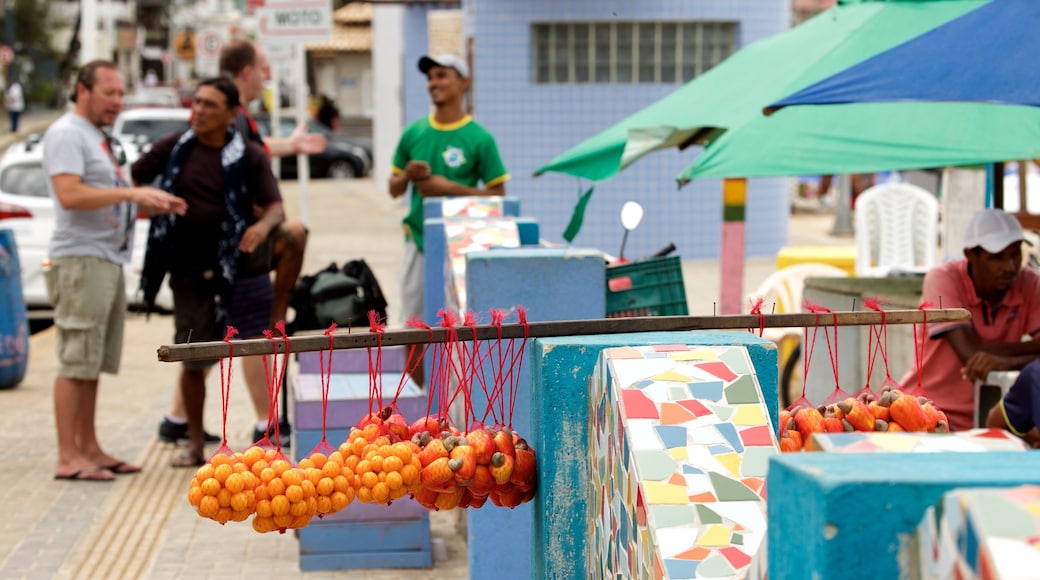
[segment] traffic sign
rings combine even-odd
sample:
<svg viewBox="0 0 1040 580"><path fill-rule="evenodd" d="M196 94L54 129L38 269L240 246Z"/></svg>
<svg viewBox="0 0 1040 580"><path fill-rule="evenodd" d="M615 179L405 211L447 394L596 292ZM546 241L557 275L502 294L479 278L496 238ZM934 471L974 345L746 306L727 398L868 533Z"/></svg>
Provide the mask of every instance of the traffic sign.
<svg viewBox="0 0 1040 580"><path fill-rule="evenodd" d="M223 40L220 34L214 30L204 30L199 33L198 48L200 55L204 58L219 58L221 48L223 44Z"/></svg>
<svg viewBox="0 0 1040 580"><path fill-rule="evenodd" d="M304 0L300 2L287 3L277 2L268 2L263 9L257 11L258 19L259 41L264 44L283 43L299 43L325 41L331 39L332 23L331 3L327 0Z"/></svg>
<svg viewBox="0 0 1040 580"><path fill-rule="evenodd" d="M0 45L0 64L7 65L11 64L14 61L15 55L14 51L12 47L8 45Z"/></svg>
<svg viewBox="0 0 1040 580"><path fill-rule="evenodd" d="M195 69L196 73L201 76L213 76L219 74L219 61L220 53L224 43L224 37L223 30L218 28L209 28L196 31L197 44L196 48Z"/></svg>

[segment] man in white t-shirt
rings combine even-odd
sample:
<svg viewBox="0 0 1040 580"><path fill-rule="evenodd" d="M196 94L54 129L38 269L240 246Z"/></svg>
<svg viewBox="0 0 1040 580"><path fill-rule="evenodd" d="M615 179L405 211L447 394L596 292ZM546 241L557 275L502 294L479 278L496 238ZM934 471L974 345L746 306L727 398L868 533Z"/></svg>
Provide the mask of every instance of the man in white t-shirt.
<svg viewBox="0 0 1040 580"><path fill-rule="evenodd" d="M121 355L126 297L122 266L129 261L137 213L155 214L173 212L184 216L186 209L184 200L154 187L132 187L124 174L119 144L101 129L111 125L122 108L125 87L122 75L112 62L94 60L80 68L70 100L76 105L48 128L43 138L43 167L48 177L48 191L55 203L55 226L49 248L52 265L46 274L47 291L54 307L59 365L54 387L54 403L58 450L54 478L72 481L111 481L118 474L135 473L142 469L105 453L97 440L95 422L99 373L117 373Z"/></svg>

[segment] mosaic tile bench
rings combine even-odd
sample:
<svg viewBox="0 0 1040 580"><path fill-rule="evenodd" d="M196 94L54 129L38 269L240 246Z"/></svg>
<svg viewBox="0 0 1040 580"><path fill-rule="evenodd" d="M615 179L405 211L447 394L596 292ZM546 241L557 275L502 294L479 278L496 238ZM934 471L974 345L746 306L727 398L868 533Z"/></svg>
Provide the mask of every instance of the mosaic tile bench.
<svg viewBox="0 0 1040 580"><path fill-rule="evenodd" d="M589 560L595 577L668 578L743 578L766 534L765 476L769 458L778 453L776 440L747 349L740 346L712 346L661 345L604 349L590 385L593 472L589 505L594 516L590 531Z"/></svg>

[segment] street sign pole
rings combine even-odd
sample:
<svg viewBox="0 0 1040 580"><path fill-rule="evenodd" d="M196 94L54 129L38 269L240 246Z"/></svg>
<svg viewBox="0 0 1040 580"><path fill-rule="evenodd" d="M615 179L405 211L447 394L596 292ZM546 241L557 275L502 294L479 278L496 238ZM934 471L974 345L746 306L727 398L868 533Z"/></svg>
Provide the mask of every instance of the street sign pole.
<svg viewBox="0 0 1040 580"><path fill-rule="evenodd" d="M258 40L265 45L289 44L295 48L293 81L295 85L296 117L298 122L306 122L309 116L307 99L305 42L327 41L331 37L332 25L332 10L330 0L267 0L263 9L258 10ZM297 177L300 196L300 217L306 223L309 217L308 189L309 175L309 157L302 153L297 160ZM276 110L280 105L279 101L272 109ZM272 126L276 122L272 115ZM274 98L280 101L280 94Z"/></svg>
<svg viewBox="0 0 1040 580"><path fill-rule="evenodd" d="M295 78L296 86L296 118L298 122L305 122L309 117L307 98L306 69L306 52L304 44L300 43L295 46L296 72ZM297 159L297 177L300 196L299 200L301 220L306 224L309 219L309 210L308 187L310 175L308 154L298 154Z"/></svg>

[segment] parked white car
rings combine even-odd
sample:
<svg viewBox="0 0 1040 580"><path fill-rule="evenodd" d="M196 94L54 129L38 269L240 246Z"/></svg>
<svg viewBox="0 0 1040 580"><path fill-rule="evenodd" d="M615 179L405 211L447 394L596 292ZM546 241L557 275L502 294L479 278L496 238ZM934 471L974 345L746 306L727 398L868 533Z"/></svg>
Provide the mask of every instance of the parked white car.
<svg viewBox="0 0 1040 580"><path fill-rule="evenodd" d="M112 135L121 141L126 151L128 164L131 164L159 138L173 132L183 132L189 128L190 109L181 107L149 107L145 108L123 110L119 115L112 126Z"/></svg>
<svg viewBox="0 0 1040 580"><path fill-rule="evenodd" d="M18 250L23 294L28 309L37 310L51 308L43 276L44 265L48 260L48 246L55 224L54 203L48 194L46 183L47 178L42 165L42 145L39 135L32 135L27 140L11 145L0 159L0 228L12 229ZM142 217L136 222L132 261L125 266L126 291L129 304L133 307L143 307L142 294L138 291L150 221ZM157 298L157 307L172 310L172 294L165 283Z"/></svg>

